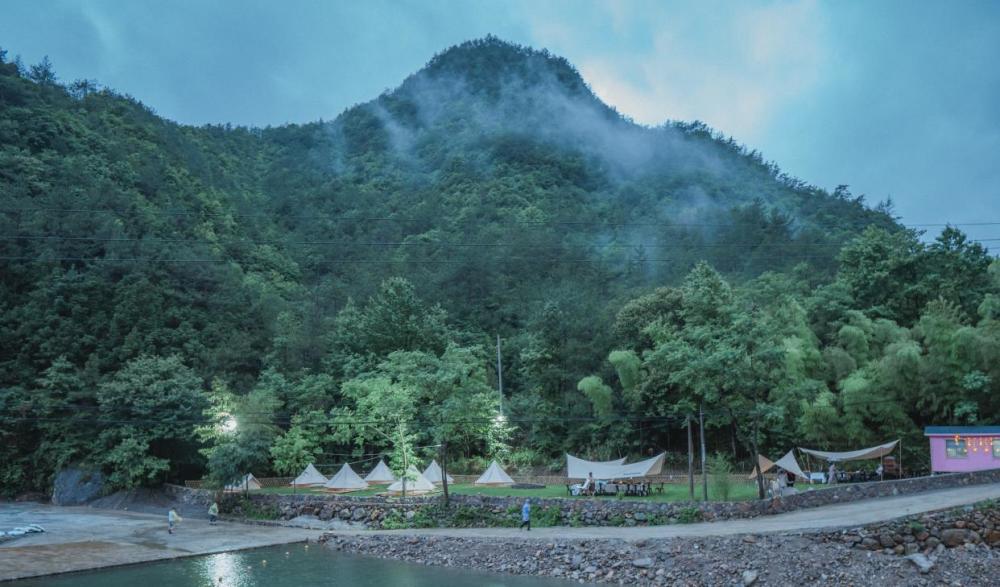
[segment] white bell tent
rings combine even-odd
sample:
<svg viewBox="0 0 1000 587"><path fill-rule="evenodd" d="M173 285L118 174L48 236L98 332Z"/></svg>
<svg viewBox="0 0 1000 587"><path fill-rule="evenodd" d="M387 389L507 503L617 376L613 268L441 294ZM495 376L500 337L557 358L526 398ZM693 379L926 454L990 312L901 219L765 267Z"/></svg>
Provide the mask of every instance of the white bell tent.
<svg viewBox="0 0 1000 587"><path fill-rule="evenodd" d="M407 495L413 495L429 493L435 490L435 486L420 473L412 464L408 469L405 477L407 477L405 487ZM403 491L403 478L390 485L387 489L388 492L394 494L401 494Z"/></svg>
<svg viewBox="0 0 1000 587"><path fill-rule="evenodd" d="M307 487L324 485L329 480L317 470L311 462L307 466L300 475L289 484L294 487Z"/></svg>
<svg viewBox="0 0 1000 587"><path fill-rule="evenodd" d="M346 492L362 490L368 488L368 484L359 476L352 469L349 464L344 464L340 470L323 486L325 490L336 492Z"/></svg>
<svg viewBox="0 0 1000 587"><path fill-rule="evenodd" d="M237 492L247 490L260 490L262 487L258 480L254 477L252 473L248 473L242 478L238 482L225 486L224 491L229 492Z"/></svg>
<svg viewBox="0 0 1000 587"><path fill-rule="evenodd" d="M436 485L442 484L442 471L440 467L436 462L436 460L432 460L431 462L422 474L427 480ZM454 483L454 479L448 474L448 484Z"/></svg>
<svg viewBox="0 0 1000 587"><path fill-rule="evenodd" d="M390 484L396 481L396 477L381 458L375 468L363 479L370 484Z"/></svg>
<svg viewBox="0 0 1000 587"><path fill-rule="evenodd" d="M475 481L475 485L486 486L508 486L514 483L513 479L506 473L495 459L483 474Z"/></svg>

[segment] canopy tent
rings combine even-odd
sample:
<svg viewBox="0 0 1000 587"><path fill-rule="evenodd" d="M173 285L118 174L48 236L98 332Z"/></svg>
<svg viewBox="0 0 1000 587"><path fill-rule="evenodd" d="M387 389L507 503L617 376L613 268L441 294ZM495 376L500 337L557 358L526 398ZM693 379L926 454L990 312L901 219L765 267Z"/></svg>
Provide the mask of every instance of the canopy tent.
<svg viewBox="0 0 1000 587"><path fill-rule="evenodd" d="M841 462L868 459L875 459L880 458L893 452L899 443L899 439L885 444L869 448L859 450L843 452L829 452L803 448L799 448L802 452L827 461L834 462Z"/></svg>
<svg viewBox="0 0 1000 587"><path fill-rule="evenodd" d="M427 493L435 490L434 485L428 480L411 464L407 471L406 476L410 479L406 479L406 492L409 494L416 494ZM387 491L391 493L402 493L403 489L403 479L401 479L388 486Z"/></svg>
<svg viewBox="0 0 1000 587"><path fill-rule="evenodd" d="M324 489L340 492L363 490L368 488L368 484L355 473L349 464L344 464L340 470L329 481L323 485Z"/></svg>
<svg viewBox="0 0 1000 587"><path fill-rule="evenodd" d="M513 479L506 473L495 459L483 474L475 481L474 485L497 486L510 485L514 483Z"/></svg>
<svg viewBox="0 0 1000 587"><path fill-rule="evenodd" d="M253 475L251 472L242 477L238 482L225 486L224 491L231 492L249 490L258 490L262 487L257 479Z"/></svg>
<svg viewBox="0 0 1000 587"><path fill-rule="evenodd" d="M393 473L384 462L381 458L375 468L363 479L370 484L388 484L393 483L396 479Z"/></svg>
<svg viewBox="0 0 1000 587"><path fill-rule="evenodd" d="M775 466L775 463L766 457L758 454L758 460L759 470L762 474L765 473ZM757 469L754 469L748 477L750 479L755 479L757 476Z"/></svg>
<svg viewBox="0 0 1000 587"><path fill-rule="evenodd" d="M303 471L303 472L290 483L291 486L296 487L317 486L325 484L329 480L317 470L311 462Z"/></svg>
<svg viewBox="0 0 1000 587"><path fill-rule="evenodd" d="M605 470L605 468L623 465L626 459L624 458L608 461L589 461L566 454L567 464L567 477L573 479L586 479L589 473L593 472L596 477L600 477L597 472Z"/></svg>
<svg viewBox="0 0 1000 587"><path fill-rule="evenodd" d="M442 471L440 467L436 462L436 460L432 460L428 467L424 470L423 475L425 478L434 484L442 484ZM448 474L448 483L454 483L454 479Z"/></svg>
<svg viewBox="0 0 1000 587"><path fill-rule="evenodd" d="M591 472L595 479L624 479L646 477L661 474L666 452L652 458L629 464L624 464L624 458L615 461L597 462L586 461L567 454L567 477L571 479L586 479Z"/></svg>
<svg viewBox="0 0 1000 587"><path fill-rule="evenodd" d="M794 449L792 449L780 459L774 463L762 455L758 455L761 473L765 473L774 467L778 467L808 481L809 478L802 470L794 456ZM756 478L756 471L750 475L751 480Z"/></svg>

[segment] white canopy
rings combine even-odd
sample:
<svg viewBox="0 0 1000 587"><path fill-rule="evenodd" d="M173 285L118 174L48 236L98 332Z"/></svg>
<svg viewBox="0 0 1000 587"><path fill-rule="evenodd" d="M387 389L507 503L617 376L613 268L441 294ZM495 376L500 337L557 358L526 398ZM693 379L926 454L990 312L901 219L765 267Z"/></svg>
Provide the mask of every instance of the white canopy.
<svg viewBox="0 0 1000 587"><path fill-rule="evenodd" d="M436 462L436 460L432 460L426 469L422 473L425 478L435 484L442 484L442 471L440 467ZM454 483L454 480L449 474L447 479L449 483Z"/></svg>
<svg viewBox="0 0 1000 587"><path fill-rule="evenodd" d="M229 491L258 490L262 488L258 480L250 472L237 482L226 486L224 490Z"/></svg>
<svg viewBox="0 0 1000 587"><path fill-rule="evenodd" d="M396 480L395 476L381 458L380 460L373 470L363 479L370 484L383 484L395 482Z"/></svg>
<svg viewBox="0 0 1000 587"><path fill-rule="evenodd" d="M488 485L493 486L510 485L514 483L513 479L506 473L495 459L483 474L475 481L475 485Z"/></svg>
<svg viewBox="0 0 1000 587"><path fill-rule="evenodd" d="M428 480L411 464L406 475L409 479L406 480L406 491L416 493L426 493L435 489L434 485ZM399 479L387 488L387 492L400 493L403 491L403 480Z"/></svg>
<svg viewBox="0 0 1000 587"><path fill-rule="evenodd" d="M311 462L307 466L300 475L293 480L290 485L298 487L309 486L316 486L324 484L329 480L317 470Z"/></svg>
<svg viewBox="0 0 1000 587"><path fill-rule="evenodd" d="M337 490L360 490L368 488L368 484L355 473L349 464L344 464L337 474L332 477L323 487L326 489Z"/></svg>
<svg viewBox="0 0 1000 587"><path fill-rule="evenodd" d="M591 472L595 479L623 479L645 477L661 474L666 452L652 458L629 464L624 464L624 459L606 462L591 462L580 459L567 454L567 477L573 479L586 479Z"/></svg>
<svg viewBox="0 0 1000 587"><path fill-rule="evenodd" d="M896 447L900 440L896 440L885 444L869 448L854 451L840 452L832 452L801 448L799 449L803 452L827 461L836 462L879 458L892 452Z"/></svg>
<svg viewBox="0 0 1000 587"><path fill-rule="evenodd" d="M623 465L626 459L624 458L608 461L589 461L567 454L566 453L567 465L567 477L575 479L586 479L589 473L594 473L595 478L606 478L597 473L607 467L613 467Z"/></svg>

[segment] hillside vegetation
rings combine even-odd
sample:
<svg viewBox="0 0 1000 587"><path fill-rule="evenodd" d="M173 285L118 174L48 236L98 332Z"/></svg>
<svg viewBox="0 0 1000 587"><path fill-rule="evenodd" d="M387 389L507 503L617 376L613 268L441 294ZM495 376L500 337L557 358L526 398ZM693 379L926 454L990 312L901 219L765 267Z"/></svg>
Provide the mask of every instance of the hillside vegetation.
<svg viewBox="0 0 1000 587"><path fill-rule="evenodd" d="M333 464L389 452L396 466L445 442L456 466L478 467L494 455L517 467L557 462L564 450L600 457L683 449L684 418L703 404L712 448L746 460L756 446L769 454L800 442L831 448L918 434L920 425L995 420L1000 409L1000 267L984 249L950 227L930 246L893 219L889 203L872 208L842 186L831 194L783 174L776 165L697 122L640 127L600 102L568 61L488 37L446 50L392 91L326 121L272 128L190 127L167 121L136 100L86 80L62 84L48 61L28 67L0 52L0 480L5 492L46 487L57 469L78 461L103 469L116 487L209 475L222 483L244 472L294 474L309 462ZM501 336L504 385L502 417L495 370L495 336Z"/></svg>

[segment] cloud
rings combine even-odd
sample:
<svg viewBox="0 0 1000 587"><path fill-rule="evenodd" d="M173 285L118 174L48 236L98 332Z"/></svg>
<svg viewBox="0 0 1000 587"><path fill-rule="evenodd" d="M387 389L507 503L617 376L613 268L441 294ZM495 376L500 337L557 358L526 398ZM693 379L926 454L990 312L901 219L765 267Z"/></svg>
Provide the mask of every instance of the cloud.
<svg viewBox="0 0 1000 587"><path fill-rule="evenodd" d="M662 11L647 16L656 20L650 46L631 55L585 55L579 62L579 69L598 95L624 113L645 124L658 124L668 119L685 120L699 119L744 141L758 139L770 122L792 100L800 99L816 87L829 58L823 16L814 0L798 0L757 5L708 4L682 15ZM618 7L611 19L618 28L625 19Z"/></svg>

